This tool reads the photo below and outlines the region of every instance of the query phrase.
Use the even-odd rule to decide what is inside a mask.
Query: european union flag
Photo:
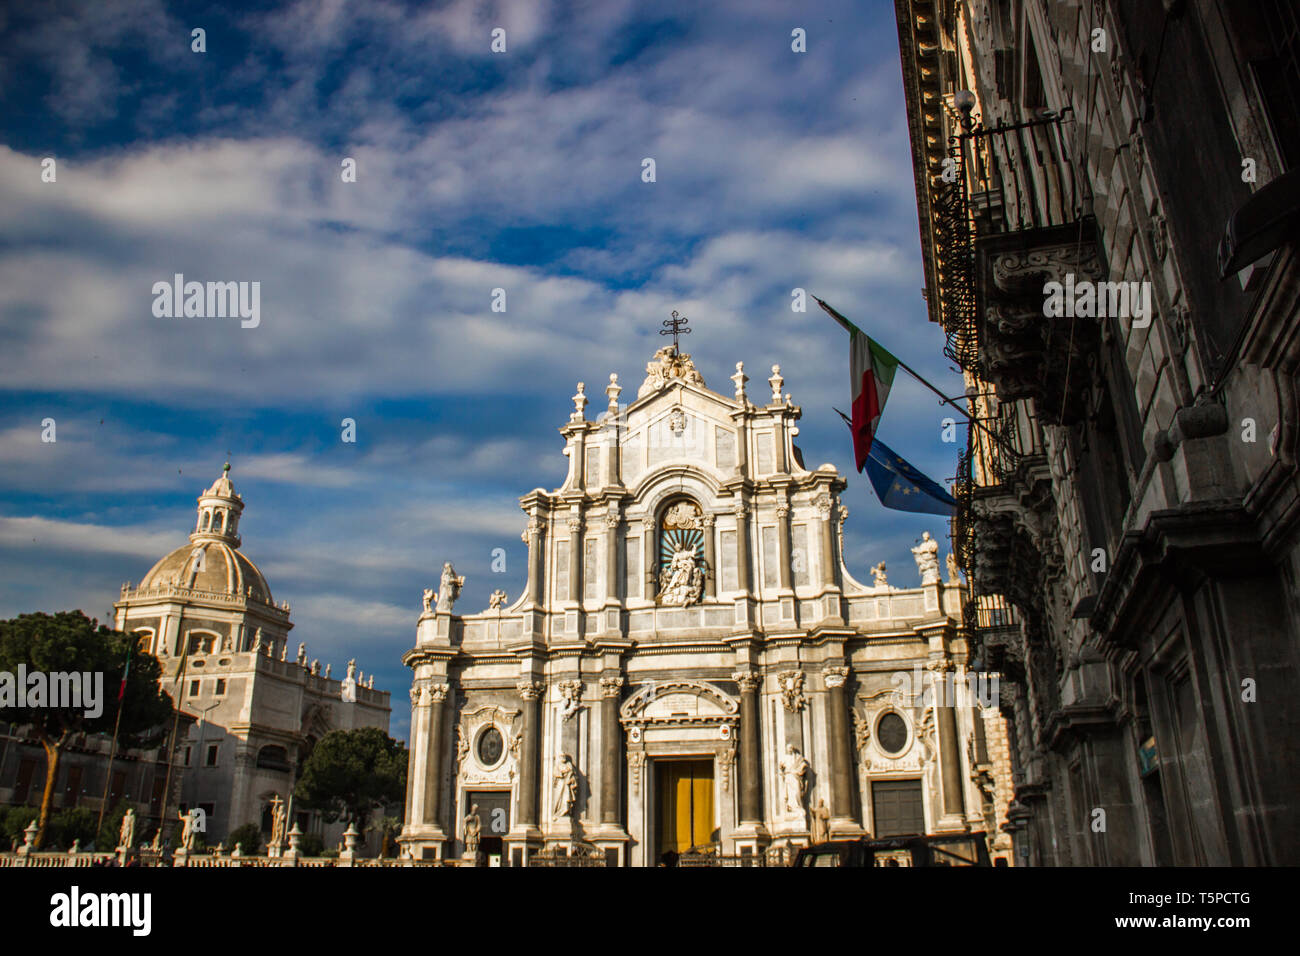
[[[921,473],[913,466],[895,453],[876,436],[871,446],[866,465],[867,474],[880,501],[887,508],[908,512],[932,514],[951,517],[956,506],[955,500],[939,485]]]

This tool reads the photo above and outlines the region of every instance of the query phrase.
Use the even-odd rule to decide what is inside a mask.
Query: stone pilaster
[[[622,769],[622,736],[618,712],[620,694],[625,679],[620,675],[600,678],[601,701],[602,776],[601,785],[601,820],[604,825],[616,827],[619,823],[620,799],[619,786]]]
[[[522,740],[519,760],[518,823],[521,828],[530,831],[536,831],[538,823],[538,769],[540,750],[541,712],[541,695],[545,685],[541,682],[523,678],[515,685],[522,701]]]
[[[715,519],[712,514],[704,513],[700,519],[703,538],[703,554],[706,567],[704,583],[704,594],[707,598],[716,596],[717,579],[715,553]]]
[[[847,830],[859,830],[854,820],[853,799],[854,770],[851,756],[847,715],[848,709],[845,686],[850,670],[845,665],[831,665],[822,672],[827,691],[827,728],[831,766],[831,804],[832,825],[837,835]]]
[[[753,672],[739,672],[733,675],[740,688],[740,825],[761,825],[762,817],[761,801],[760,730],[759,722],[760,718],[758,691],[761,684],[761,676]]]
[[[423,823],[427,825],[441,826],[441,813],[442,779],[444,768],[443,757],[445,746],[444,736],[446,701],[449,690],[449,685],[432,683],[425,686],[424,692],[429,702],[427,753]]]

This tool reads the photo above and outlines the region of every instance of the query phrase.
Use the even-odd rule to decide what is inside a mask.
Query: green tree
[[[5,849],[15,840],[20,844],[24,841],[24,831],[31,822],[39,817],[39,810],[33,807],[21,806],[11,806],[7,808],[0,808],[0,827],[3,831]]]
[[[53,672],[102,674],[101,713],[88,716],[86,707],[17,706],[17,694],[0,692],[0,720],[30,727],[40,741],[46,753],[46,780],[41,802],[36,846],[43,845],[63,748],[75,733],[111,733],[121,705],[119,746],[147,746],[172,712],[171,699],[159,688],[160,664],[150,653],[132,649],[138,637],[115,631],[89,619],[79,610],[53,614],[33,613],[0,622],[0,672],[17,676],[21,665],[28,675]],[[129,650],[131,654],[124,698],[119,705],[118,690],[122,683]]]
[[[327,821],[334,822],[341,818],[355,825],[359,833],[364,833],[370,816],[373,812],[404,801],[406,785],[407,753],[405,745],[376,728],[362,728],[348,731],[331,731],[318,742],[305,762],[295,792],[304,807],[323,812]]]
[[[116,848],[121,830],[121,823],[130,805],[124,798],[104,817],[103,825],[96,837],[96,848],[102,850],[112,850]],[[135,841],[139,842],[140,834],[137,832]]]
[[[262,833],[258,824],[250,822],[242,825],[231,831],[227,839],[229,849],[233,852],[237,843],[241,848],[241,855],[256,855],[262,843]]]
[[[97,813],[85,807],[67,807],[51,816],[48,826],[52,844],[63,850],[70,849],[75,841],[80,841],[80,846],[85,850],[96,835]]]

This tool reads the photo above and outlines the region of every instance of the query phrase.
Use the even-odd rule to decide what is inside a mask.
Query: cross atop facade
[[[684,317],[680,317],[678,312],[674,310],[671,314],[671,318],[663,321],[664,329],[661,330],[659,334],[664,335],[672,335],[674,349],[678,351],[678,338],[679,334],[689,334],[692,330],[687,327],[688,320]]]

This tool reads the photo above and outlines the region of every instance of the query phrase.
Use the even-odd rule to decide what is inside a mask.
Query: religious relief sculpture
[[[819,798],[817,806],[811,810],[811,825],[810,844],[815,845],[828,842],[830,838],[829,828],[830,812],[826,806],[823,798]]]
[[[686,426],[686,416],[684,411],[680,406],[676,406],[669,412],[668,423],[668,427],[673,434],[679,437],[684,433]]]
[[[873,576],[873,587],[888,587],[886,568],[886,563],[882,561],[870,569]]]
[[[659,579],[661,603],[683,607],[692,605],[698,601],[702,593],[703,569],[697,561],[695,550],[682,548],[675,551],[669,564],[661,569]]]
[[[563,720],[567,721],[573,717],[581,707],[581,699],[583,691],[583,683],[579,680],[565,680],[557,683],[557,688],[561,694],[562,702],[560,712]]]
[[[660,547],[659,604],[686,607],[698,602],[703,593],[705,575],[707,570],[702,554],[705,529],[704,517],[699,506],[691,501],[680,501],[666,508],[661,522]]]
[[[436,596],[436,611],[441,612],[450,612],[458,597],[465,580],[464,576],[457,576],[451,563],[446,561],[443,566],[439,590]]]
[[[871,725],[869,721],[854,710],[852,714],[854,726],[854,732],[856,748],[860,756],[865,749],[871,737]]]
[[[489,600],[489,609],[499,610],[503,608],[507,601],[507,592],[496,588],[491,594]]]
[[[568,753],[562,753],[557,760],[556,767],[553,777],[556,785],[555,816],[559,818],[568,817],[572,812],[577,796],[578,789],[577,772]]]
[[[959,570],[957,561],[954,553],[950,552],[947,557],[948,580],[947,584],[956,585],[960,584]]]
[[[794,713],[801,711],[806,704],[806,698],[804,694],[804,680],[805,676],[802,671],[793,670],[783,672],[777,675],[783,703],[787,711]]]
[[[785,754],[780,758],[779,769],[782,780],[782,789],[784,809],[787,815],[804,815],[803,801],[806,791],[809,766],[806,760],[796,747],[788,743]]]
[[[638,399],[677,381],[705,387],[704,380],[694,365],[689,354],[678,352],[677,345],[663,347],[656,352],[653,360],[646,365],[647,376],[638,390]]]
[[[928,532],[923,532],[922,543],[911,549],[916,562],[922,585],[940,583],[940,572],[938,558],[938,544]]]
[[[271,836],[268,842],[268,848],[278,849],[282,846],[285,835],[285,825],[287,813],[285,804],[277,793],[271,801],[272,815],[272,829]]]

